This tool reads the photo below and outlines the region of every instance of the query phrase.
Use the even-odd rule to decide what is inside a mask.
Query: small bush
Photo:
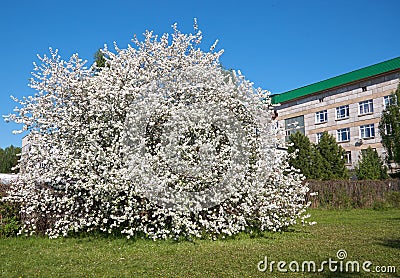
[[[375,201],[372,207],[373,210],[379,210],[377,211],[387,210],[392,207],[387,203],[389,202],[383,201]]]
[[[3,217],[0,221],[0,238],[5,237],[7,237],[16,236],[21,227],[19,217],[15,215],[14,215],[10,217]],[[0,203],[0,207],[2,206]]]
[[[400,208],[400,192],[398,191],[391,191],[386,194],[386,200],[391,206],[396,208]]]
[[[5,192],[8,187],[4,185],[0,184],[0,234],[0,238],[5,237],[16,236],[18,232],[21,227],[21,220],[19,211],[20,208],[18,204],[5,201],[1,200],[1,198],[5,196]]]

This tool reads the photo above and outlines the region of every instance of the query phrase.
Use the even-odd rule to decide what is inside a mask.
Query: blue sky
[[[142,34],[146,29],[153,30],[157,33],[171,32],[171,25],[176,22],[182,32],[192,32],[193,18],[198,18],[199,27],[203,32],[203,48],[208,49],[215,39],[219,39],[218,47],[225,50],[220,62],[227,68],[240,69],[244,75],[258,87],[269,90],[273,93],[279,93],[319,81],[363,67],[400,56],[399,15],[400,1],[394,0],[371,1],[365,0],[305,0],[215,1],[116,1],[74,1],[20,1],[2,1],[0,12],[0,24],[1,36],[0,51],[1,55],[0,78],[0,115],[9,114],[16,105],[10,98],[10,94],[18,97],[31,95],[35,93],[27,86],[33,66],[32,62],[37,61],[36,54],[47,54],[49,47],[58,48],[62,57],[67,60],[75,52],[92,63],[95,51],[106,43],[111,48],[115,40],[122,49],[129,43],[134,34]],[[0,148],[12,145],[21,146],[21,135],[13,135],[12,130],[18,127],[14,124],[6,123],[0,118]]]

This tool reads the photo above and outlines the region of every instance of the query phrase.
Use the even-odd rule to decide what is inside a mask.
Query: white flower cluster
[[[21,177],[17,185],[11,189],[8,199],[21,202],[24,224],[21,233],[43,232],[51,237],[66,236],[74,232],[100,231],[123,234],[128,237],[142,235],[153,239],[206,237],[211,238],[236,234],[241,231],[266,230],[280,230],[304,218],[307,186],[302,184],[302,176],[288,166],[286,152],[277,150],[279,139],[268,92],[257,89],[239,73],[224,70],[218,61],[223,51],[215,52],[215,43],[207,53],[199,48],[202,36],[195,23],[195,34],[181,34],[175,24],[173,35],[165,34],[160,38],[147,31],[142,42],[135,38],[133,46],[111,52],[105,47],[102,51],[106,60],[105,68],[85,67],[85,63],[75,54],[67,61],[62,60],[56,51],[50,49],[51,55],[40,57],[41,65],[36,66],[30,86],[38,91],[35,95],[19,100],[20,106],[8,119],[23,124],[23,131],[28,131],[31,150],[21,157]]]

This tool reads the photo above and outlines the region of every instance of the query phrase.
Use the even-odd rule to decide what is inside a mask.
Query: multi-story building
[[[308,136],[312,142],[317,143],[323,132],[327,132],[335,137],[337,141],[346,151],[347,167],[352,168],[358,160],[361,150],[370,147],[376,149],[379,155],[385,156],[385,151],[381,143],[381,139],[378,127],[382,112],[387,104],[392,100],[391,95],[396,89],[399,83],[400,71],[400,57],[370,66],[280,94],[272,95],[273,104],[281,104],[276,109],[278,122],[285,130],[287,138],[293,132],[299,131]]]

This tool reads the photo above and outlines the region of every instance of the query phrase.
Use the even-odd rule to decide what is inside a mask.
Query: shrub
[[[397,208],[400,208],[400,191],[389,191],[388,193],[387,191],[385,198],[390,206]]]
[[[36,66],[31,86],[39,92],[34,96],[20,101],[21,108],[7,119],[24,124],[23,130],[30,130],[31,151],[21,158],[24,171],[17,186],[11,189],[9,199],[23,204],[21,211],[24,216],[23,231],[27,233],[43,231],[51,237],[66,236],[72,232],[103,231],[109,233],[120,233],[128,237],[141,234],[153,239],[228,236],[244,230],[281,230],[305,217],[304,213],[307,206],[304,202],[307,186],[301,183],[303,177],[287,165],[286,154],[276,149],[278,144],[276,124],[272,119],[272,108],[267,91],[256,89],[241,74],[224,70],[218,61],[223,51],[214,51],[215,43],[209,52],[202,51],[199,46],[202,36],[195,23],[195,34],[181,34],[175,24],[172,36],[165,34],[160,38],[146,31],[144,41],[133,40],[135,45],[124,49],[115,48],[116,54],[104,48],[105,66],[101,68],[94,66],[88,69],[76,53],[69,61],[62,60],[56,51],[50,50],[51,55],[42,57],[40,66]]]
[[[5,237],[16,236],[21,227],[20,217],[19,212],[19,207],[17,204],[8,202],[1,202],[0,200],[0,237]]]
[[[21,227],[20,216],[20,210],[19,212],[20,207],[18,204],[11,202],[3,201],[0,199],[0,238],[5,237],[16,236],[18,232]],[[5,195],[6,190],[5,190],[7,186],[0,184],[0,198]]]

